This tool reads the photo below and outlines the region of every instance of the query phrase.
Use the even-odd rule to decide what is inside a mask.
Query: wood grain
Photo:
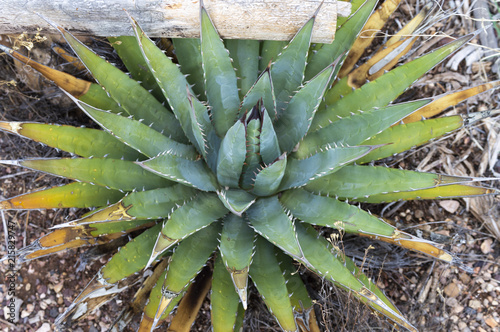
[[[43,0],[2,0],[0,4],[0,34],[15,34],[25,32],[36,32],[38,28],[42,28],[42,33],[53,33],[57,32],[35,13],[38,13],[74,33],[102,36],[133,35],[125,10],[135,18],[150,37],[199,37],[199,2],[195,0]],[[289,40],[317,9],[322,0],[205,0],[204,3],[222,37],[232,39],[258,39]],[[330,43],[334,38],[337,14],[343,16],[350,15],[350,4],[343,1],[325,0],[318,15],[312,41]]]

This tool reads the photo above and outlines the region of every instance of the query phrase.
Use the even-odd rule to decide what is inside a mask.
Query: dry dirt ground
[[[499,221],[498,198],[489,197],[481,199],[459,199],[440,201],[422,201],[366,207],[395,221],[400,229],[443,243],[444,247],[457,255],[472,273],[456,266],[447,265],[395,247],[357,238],[344,237],[343,245],[347,254],[355,259],[397,305],[411,323],[422,331],[500,331],[500,234],[494,230]],[[18,320],[13,324],[8,322],[9,283],[0,284],[0,299],[5,315],[0,312],[0,330],[5,331],[53,331],[55,318],[66,309],[109,256],[100,257],[92,264],[81,257],[84,250],[75,250],[25,263],[15,273],[15,303]],[[498,176],[500,165],[498,161],[500,124],[498,115],[479,124],[386,161],[390,166],[442,173],[475,176]],[[66,124],[92,126],[89,120],[53,85],[15,65],[6,55],[0,55],[0,120],[54,122]],[[397,329],[355,301],[345,292],[337,289],[309,273],[303,273],[303,278],[311,287],[321,327],[326,331],[392,331]],[[463,55],[464,60],[452,71],[443,63],[417,83],[415,88],[407,92],[402,98],[431,96],[499,78],[493,71],[495,58],[481,60]],[[0,211],[3,223],[14,226],[16,249],[21,248],[43,235],[49,227],[80,215],[83,211],[68,210],[64,211]],[[11,197],[34,189],[61,184],[64,180],[21,168],[0,166],[0,198]],[[57,157],[62,153],[0,132],[0,159],[15,159],[25,157]],[[455,13],[434,25],[445,34],[457,36],[473,31],[476,25],[471,18],[472,3],[456,1],[444,4]],[[124,303],[130,299],[130,293],[117,298],[72,327],[71,331],[106,331]],[[250,298],[245,331],[275,331],[280,330],[254,292]],[[489,93],[447,111],[447,115],[499,108],[498,93]],[[58,58],[50,49],[50,41],[36,44],[29,55],[35,60],[85,76]],[[395,20],[383,31],[390,31],[413,15],[419,3],[404,3],[395,14]],[[209,302],[205,300],[193,330],[209,331]],[[6,260],[0,266],[3,276],[11,274]],[[92,46],[107,52],[109,48],[94,39]],[[0,257],[6,256],[6,246],[1,236]],[[490,4],[491,14],[498,13],[497,7]],[[484,185],[499,187],[499,182],[488,182]],[[137,327],[138,319],[129,326],[131,331]],[[494,29],[493,42],[498,40]]]

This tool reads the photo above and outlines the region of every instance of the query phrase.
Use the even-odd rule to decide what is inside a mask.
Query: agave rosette
[[[235,331],[241,326],[248,299],[248,283],[252,282],[284,331],[317,330],[312,301],[294,265],[299,263],[350,292],[361,301],[403,327],[416,330],[381,291],[342,252],[317,233],[315,226],[322,226],[399,245],[450,263],[459,263],[454,256],[433,243],[404,232],[347,201],[377,203],[414,199],[427,199],[491,194],[494,190],[466,183],[477,179],[367,165],[460,128],[484,114],[461,115],[423,120],[462,100],[498,85],[497,81],[439,97],[392,104],[395,99],[416,80],[472,38],[464,36],[402,66],[391,69],[415,42],[415,37],[404,37],[421,25],[428,7],[406,29],[389,42],[364,65],[352,70],[354,59],[364,48],[362,37],[355,41],[365,22],[381,25],[380,10],[372,14],[376,1],[354,1],[352,17],[340,21],[335,42],[310,46],[314,15],[290,42],[239,40],[221,40],[205,9],[201,6],[201,39],[173,39],[178,64],[164,54],[131,18],[134,36],[108,38],[130,72],[130,77],[92,52],[69,33],[56,26],[95,79],[94,84],[30,61],[30,65],[62,88],[103,130],[24,122],[0,122],[0,128],[77,155],[73,158],[27,159],[4,162],[76,180],[70,184],[18,196],[0,202],[1,209],[96,208],[81,218],[61,225],[19,252],[19,260],[26,261],[71,248],[119,242],[121,246],[57,322],[61,324],[81,317],[87,308],[100,306],[139,279],[143,284],[130,305],[121,314],[114,327],[124,327],[134,314],[142,312],[141,331],[151,330],[166,318],[184,295],[203,299],[205,292],[189,291],[194,279],[209,261],[213,262],[211,312],[213,331]],[[28,59],[11,49],[1,48],[13,57],[28,63]],[[174,320],[171,324],[191,324],[191,320]]]

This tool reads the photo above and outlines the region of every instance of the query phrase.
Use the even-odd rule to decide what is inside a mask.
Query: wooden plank
[[[0,5],[0,34],[15,34],[25,32],[33,33],[42,28],[42,33],[51,33],[56,31],[35,13],[38,13],[75,33],[102,36],[133,35],[125,10],[136,19],[150,37],[199,37],[199,2],[195,0],[24,0],[1,0]],[[205,0],[204,3],[219,32],[223,38],[289,40],[317,9],[322,0]],[[350,15],[350,4],[343,1],[325,0],[318,15],[313,37],[313,42],[332,42],[334,37],[337,13],[343,16]]]

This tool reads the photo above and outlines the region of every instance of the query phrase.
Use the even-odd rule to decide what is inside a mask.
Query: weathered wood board
[[[136,19],[150,37],[199,37],[199,0],[1,0],[0,5],[0,34],[13,34],[25,32],[36,32],[37,28],[42,28],[43,33],[55,32],[37,13],[73,32],[101,36],[131,35],[132,31],[125,10]],[[225,38],[289,40],[302,25],[307,21],[320,5],[321,0],[205,0],[204,3],[219,32]],[[313,36],[313,42],[332,42],[334,37],[337,15],[346,16],[350,14],[350,5],[347,1],[325,0],[318,15]]]

